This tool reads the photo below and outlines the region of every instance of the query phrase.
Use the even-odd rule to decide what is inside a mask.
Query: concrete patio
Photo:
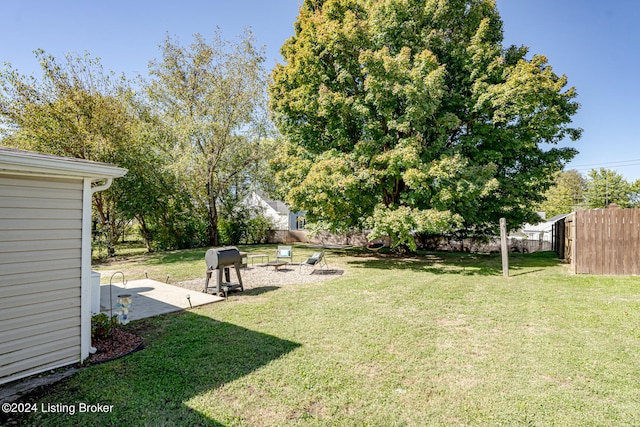
[[[108,314],[117,314],[116,306],[118,295],[129,294],[132,298],[132,304],[129,314],[129,320],[135,320],[146,318],[225,300],[224,298],[167,284],[150,279],[130,280],[124,287],[122,283],[110,285],[103,283],[100,287],[101,296],[100,303],[101,312]]]

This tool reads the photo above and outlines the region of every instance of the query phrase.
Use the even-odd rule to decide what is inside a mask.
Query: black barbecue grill
[[[207,293],[209,289],[209,282],[214,271],[217,271],[215,293],[226,298],[227,294],[230,290],[244,290],[241,277],[240,269],[242,262],[242,255],[236,247],[230,246],[229,247],[213,248],[206,251],[205,260],[207,266],[204,292]],[[230,265],[235,267],[238,283],[231,283],[230,278]],[[223,270],[226,282],[222,282]]]

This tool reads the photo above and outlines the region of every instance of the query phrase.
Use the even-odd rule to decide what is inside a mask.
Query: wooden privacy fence
[[[570,261],[574,272],[579,274],[614,275],[640,275],[640,209],[623,209],[612,207],[608,209],[600,209],[577,211],[572,215],[566,218],[564,235],[565,245],[565,254],[564,258]]]

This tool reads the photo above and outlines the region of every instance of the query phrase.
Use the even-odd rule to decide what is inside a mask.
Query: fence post
[[[583,219],[580,213],[582,211],[577,211],[572,214],[572,220],[570,224],[570,240],[571,266],[571,270],[573,274],[577,274],[578,270],[578,264],[579,262],[577,254],[578,254],[578,244],[582,245],[582,241],[578,243],[577,229],[577,223],[580,215],[582,220]]]
[[[508,256],[507,234],[506,219],[504,218],[500,218],[500,223],[501,245],[502,262],[503,276],[505,277],[509,277]]]

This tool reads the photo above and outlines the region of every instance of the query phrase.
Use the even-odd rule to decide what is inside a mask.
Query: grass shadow
[[[231,295],[242,297],[243,295],[252,296],[257,296],[273,291],[280,289],[280,286],[260,286],[256,287],[251,288],[245,287],[245,290],[242,292],[236,292]]]
[[[473,254],[449,252],[426,252],[415,255],[403,256],[392,254],[372,253],[356,253],[351,255],[357,259],[346,262],[351,265],[363,268],[409,270],[419,272],[426,272],[439,275],[448,274],[489,276],[502,275],[502,262],[500,254]],[[552,251],[527,254],[509,254],[509,269],[513,276],[532,273],[532,267],[539,271],[544,268],[558,265],[562,263]]]
[[[193,249],[172,251],[162,252],[149,255],[147,262],[149,264],[171,264],[176,263],[200,261],[204,264],[204,259],[207,248],[196,248],[198,249]]]
[[[30,418],[23,420],[26,425],[124,425],[131,423],[138,425],[223,425],[215,419],[215,415],[201,413],[186,405],[189,400],[221,387],[258,369],[300,347],[297,343],[190,312],[185,312],[146,319],[130,324],[130,330],[145,337],[145,349],[118,360],[85,368],[75,376],[51,388],[49,393],[39,398],[39,404],[77,401],[78,396],[82,396],[83,401],[93,404],[113,405],[112,411],[105,413],[77,413],[71,418],[62,413],[32,414]]]

